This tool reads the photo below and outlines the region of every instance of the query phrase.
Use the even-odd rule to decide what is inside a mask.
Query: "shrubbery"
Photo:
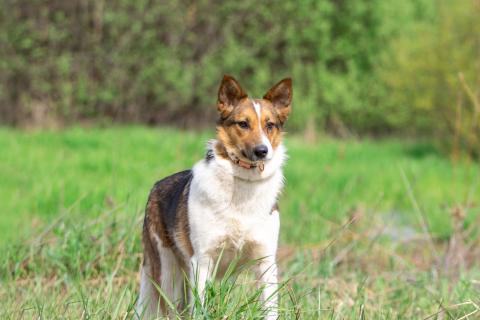
[[[424,134],[435,137],[441,146],[457,154],[463,149],[471,155],[479,156],[480,147],[480,1],[439,1],[432,20],[414,24],[415,30],[396,39],[392,44],[389,54],[384,56],[377,70],[378,79],[384,84],[387,91],[382,101],[390,124],[400,130]]]
[[[257,96],[282,77],[289,75],[294,78],[295,110],[289,129],[294,130],[307,126],[340,134],[383,134],[392,132],[448,135],[459,98],[464,113],[472,109],[458,82],[458,73],[462,72],[474,92],[479,85],[478,66],[479,13],[477,0],[445,1],[414,0],[398,1],[366,0],[307,0],[291,2],[235,1],[177,1],[117,0],[113,1],[7,0],[0,3],[0,121],[9,124],[57,121],[69,123],[85,119],[110,119],[117,121],[152,123],[174,123],[181,126],[205,126],[215,115],[215,96],[219,80],[224,73],[230,73],[239,79],[251,93]]]
[[[368,103],[368,92],[372,87],[372,68],[391,37],[401,32],[404,19],[411,23],[414,17],[414,2],[385,4],[382,0],[310,1],[286,2],[232,1],[217,2],[212,0],[151,2],[146,0],[86,1],[75,0],[21,1],[8,0],[2,3],[1,35],[2,39],[1,88],[2,122],[18,123],[26,119],[50,115],[70,121],[83,118],[102,117],[131,121],[154,122],[187,121],[201,122],[214,114],[215,93],[223,72],[233,74],[254,94],[259,95],[281,77],[291,75],[295,79],[296,99],[295,127],[301,127],[306,119],[313,117],[320,126],[335,117],[355,129],[368,129],[371,125],[383,127],[364,118],[376,109]]]

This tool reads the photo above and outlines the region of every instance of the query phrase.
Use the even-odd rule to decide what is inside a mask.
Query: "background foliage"
[[[418,133],[426,133],[440,140],[444,146],[456,153],[461,149],[478,156],[480,131],[478,123],[480,119],[480,18],[480,1],[438,1],[436,7],[435,15],[431,19],[415,25],[415,32],[407,36],[403,35],[392,43],[390,54],[383,57],[381,65],[377,69],[379,78],[388,89],[388,98],[382,99],[389,112],[387,114],[390,123],[399,128],[412,128]]]
[[[294,77],[296,111],[290,124],[290,130],[309,128],[339,135],[396,133],[435,136],[445,141],[445,146],[471,149],[478,141],[479,106],[474,107],[480,85],[479,61],[480,4],[478,0],[445,1],[416,0],[396,1],[366,0],[333,0],[281,2],[265,1],[179,1],[117,0],[113,1],[7,0],[0,3],[0,123],[56,125],[91,119],[111,121],[153,123],[173,123],[182,127],[206,126],[215,116],[214,103],[218,82],[224,72],[235,75],[253,95],[258,96],[282,76]],[[461,72],[472,93],[467,92],[458,79]]]

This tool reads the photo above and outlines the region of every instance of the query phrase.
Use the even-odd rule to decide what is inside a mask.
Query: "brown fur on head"
[[[217,137],[221,145],[220,154],[233,160],[239,159],[244,162],[253,163],[259,160],[254,151],[256,147],[265,143],[264,139],[267,138],[272,150],[268,152],[274,152],[281,142],[283,125],[287,119],[291,109],[292,93],[292,82],[290,78],[284,79],[279,82],[274,86],[264,95],[263,99],[250,99],[240,85],[233,77],[225,75],[220,85],[217,106],[220,118],[217,124]]]

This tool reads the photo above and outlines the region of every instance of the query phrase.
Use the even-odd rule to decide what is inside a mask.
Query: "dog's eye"
[[[236,123],[238,124],[238,126],[243,129],[248,129],[249,127],[249,126],[248,122],[244,121],[240,121]]]
[[[275,126],[276,125],[272,122],[267,122],[266,127],[268,131],[271,131]]]

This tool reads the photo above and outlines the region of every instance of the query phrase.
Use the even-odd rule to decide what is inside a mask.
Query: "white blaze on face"
[[[270,141],[266,135],[262,127],[261,114],[261,105],[257,102],[253,100],[252,101],[252,102],[258,118],[259,127],[261,134],[262,144],[266,145],[268,149],[268,154],[267,152],[266,160],[270,160],[273,156],[273,149]]]

